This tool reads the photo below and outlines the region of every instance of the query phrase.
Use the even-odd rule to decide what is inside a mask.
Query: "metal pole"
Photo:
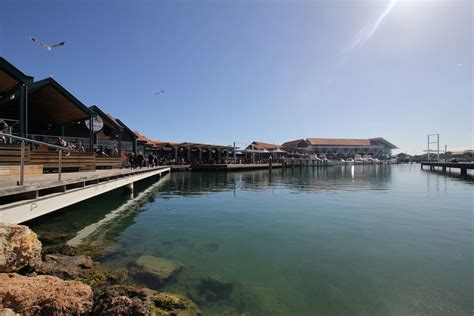
[[[24,173],[25,155],[25,141],[22,141],[21,144],[21,149],[20,166],[20,179],[19,184],[21,187],[24,183]]]
[[[439,155],[439,134],[437,134],[437,157],[438,163],[440,159],[438,158],[440,158]]]
[[[430,158],[430,137],[428,134],[427,139],[427,159],[429,162]]]
[[[59,150],[58,168],[58,180],[61,180],[61,176],[62,162],[62,150]]]
[[[444,157],[445,159],[444,158],[445,162],[447,162],[447,155],[446,157],[447,153],[447,145],[445,145]]]
[[[237,143],[233,142],[233,152],[234,164],[236,164],[236,144]]]

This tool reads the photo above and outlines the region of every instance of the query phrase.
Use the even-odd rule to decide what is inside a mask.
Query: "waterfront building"
[[[279,159],[283,157],[286,153],[280,145],[272,144],[259,141],[254,141],[241,152],[247,157],[245,158],[251,157],[251,161],[254,162],[271,159],[270,158],[274,159]]]
[[[286,149],[290,154],[299,155],[310,155],[315,154],[319,156],[324,156],[330,159],[344,158],[342,159],[352,158],[356,155],[370,155],[371,157],[384,159],[390,157],[393,149],[398,149],[395,145],[381,137],[376,138],[364,139],[331,138],[311,138],[294,140],[282,144],[282,148]]]
[[[96,126],[94,143],[95,142],[97,149],[102,149],[103,153],[110,157],[115,156],[121,156],[122,153],[126,154],[127,153],[133,151],[133,142],[136,136],[133,132],[123,126],[110,115],[108,115],[95,105],[94,105],[89,108],[95,113],[94,121]],[[104,156],[103,154],[98,156]]]
[[[0,78],[2,83],[0,89],[0,119],[4,120],[10,127],[9,132],[15,135],[50,143],[57,143],[60,136],[69,143],[84,146],[88,151],[92,151],[93,133],[86,127],[86,122],[90,123],[93,117],[92,111],[55,80],[52,77],[35,82],[33,77],[25,75],[3,58],[0,58]]]

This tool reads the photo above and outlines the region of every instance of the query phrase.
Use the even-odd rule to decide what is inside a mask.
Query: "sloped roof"
[[[26,75],[17,68],[2,57],[0,57],[0,93],[8,92],[15,88],[22,83],[29,83],[33,81],[33,77]]]
[[[298,140],[289,141],[282,144],[281,147],[288,148],[293,148],[298,147],[296,146],[302,142],[304,142],[306,144],[308,144],[306,140],[302,139],[298,139]]]
[[[111,125],[120,131],[124,130],[123,129],[123,126],[122,126],[109,115],[105,114],[98,106],[94,105],[93,105],[89,107],[93,112],[97,114]]]
[[[156,147],[164,147],[169,146],[173,147],[174,146],[178,144],[173,142],[158,141],[148,140]]]
[[[136,134],[137,140],[138,141],[144,142],[150,145],[153,145],[152,140],[141,134],[137,131],[134,131],[135,136]]]
[[[270,150],[279,149],[280,147],[280,145],[273,144],[256,141],[255,141],[247,148],[251,148],[253,144],[253,149],[259,150],[263,150],[265,149]]]
[[[125,131],[127,131],[133,139],[136,139],[137,137],[137,135],[125,124],[119,119],[118,118],[114,118],[112,115],[108,114],[107,114],[109,117],[113,119],[123,127]]]
[[[80,121],[88,118],[93,115],[93,112],[60,84],[52,78],[48,78],[33,83],[30,86],[28,91],[29,95],[30,108],[37,108],[42,113],[48,113],[52,118],[58,122],[63,122]]]
[[[384,139],[385,138],[380,137],[376,137],[378,138],[371,138],[370,141],[379,141],[383,143],[388,147],[392,149],[398,149],[398,147]]]
[[[371,144],[370,140],[368,139],[355,139],[335,138],[307,138],[307,142],[311,145],[325,145],[330,146],[334,145],[339,146],[370,146]]]

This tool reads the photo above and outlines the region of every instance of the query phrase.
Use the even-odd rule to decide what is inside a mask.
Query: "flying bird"
[[[158,95],[160,94],[163,94],[165,91],[166,90],[161,90],[161,91],[154,93]]]
[[[49,51],[50,51],[55,48],[61,46],[62,46],[66,43],[64,41],[53,45],[47,45],[37,40],[33,37],[30,37],[31,40],[36,43],[40,46],[47,49]]]

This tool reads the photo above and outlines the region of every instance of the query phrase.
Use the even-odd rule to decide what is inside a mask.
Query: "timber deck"
[[[57,174],[45,174],[41,176],[26,178],[24,186],[16,186],[14,182],[2,181],[0,189],[0,222],[13,223],[21,223],[44,215],[65,207],[116,189],[124,186],[133,192],[133,183],[145,179],[153,177],[160,178],[171,171],[169,167],[157,167],[155,168],[146,168],[129,170],[125,169],[117,170],[103,170],[92,172],[87,172],[65,173],[62,179],[58,181]]]

